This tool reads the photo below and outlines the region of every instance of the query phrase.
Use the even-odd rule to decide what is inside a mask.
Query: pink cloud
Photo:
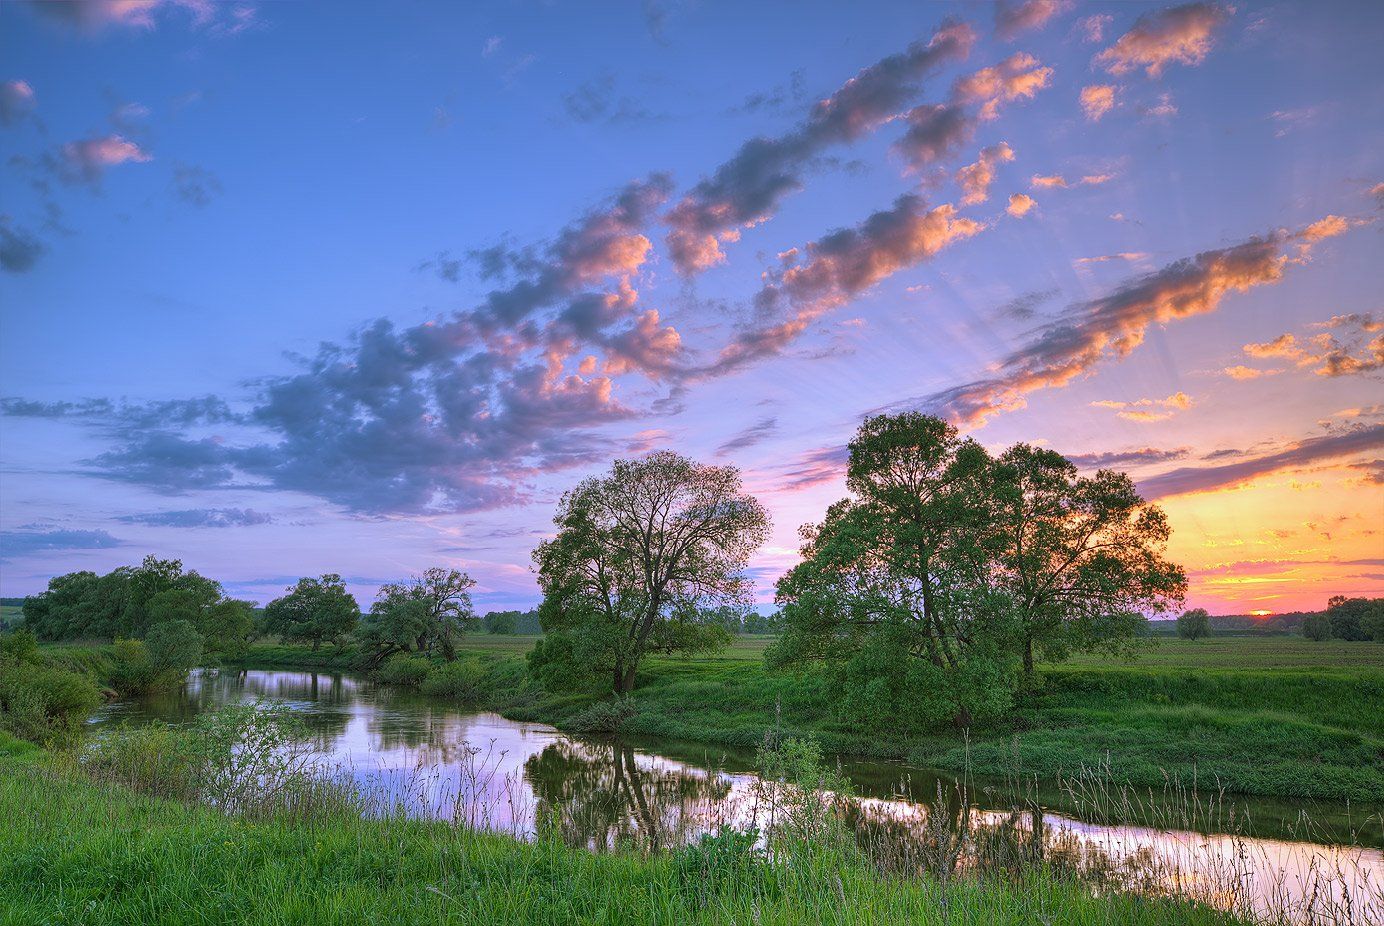
[[[985,68],[957,81],[954,90],[956,97],[963,102],[980,104],[980,119],[989,120],[996,118],[1001,104],[1021,99],[1030,99],[1050,83],[1053,72],[1051,68],[1042,66],[1034,56],[1024,52],[1018,52],[994,66]]]
[[[26,117],[34,110],[36,103],[36,96],[32,88],[26,81],[15,79],[0,83],[0,125],[11,125]]]
[[[70,174],[89,182],[97,182],[106,168],[125,163],[145,163],[153,158],[137,144],[119,135],[110,135],[71,142],[62,145],[61,152],[64,166]]]
[[[1230,9],[1212,3],[1196,2],[1142,15],[1128,31],[1110,47],[1096,56],[1095,61],[1113,74],[1122,75],[1143,68],[1149,77],[1159,77],[1166,66],[1175,63],[1194,66],[1204,61],[1214,45],[1214,33],[1231,17]]]
[[[1114,107],[1116,88],[1112,85],[1091,85],[1083,88],[1080,93],[1079,101],[1086,118],[1090,121],[1097,121]]]
[[[1074,0],[1025,0],[1016,4],[1001,0],[996,7],[996,33],[1003,41],[1011,41],[1021,33],[1041,28],[1056,16],[1071,9],[1074,5]]]
[[[1009,215],[1017,218],[1021,218],[1034,208],[1036,201],[1026,194],[1018,193],[1010,195],[1006,210]]]
[[[997,164],[1014,161],[1014,150],[1006,143],[1002,142],[982,149],[976,162],[962,168],[957,172],[956,179],[963,192],[962,205],[971,205],[985,202],[989,195],[989,189],[995,178]]]

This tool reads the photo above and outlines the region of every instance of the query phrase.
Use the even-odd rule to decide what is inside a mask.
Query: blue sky
[[[262,602],[300,575],[339,571],[365,600],[379,583],[443,562],[472,572],[482,608],[534,602],[528,558],[562,489],[618,457],[663,447],[738,466],[775,516],[775,536],[756,561],[762,599],[795,555],[796,528],[842,494],[841,449],[864,413],[907,406],[947,414],[991,448],[1038,440],[1083,463],[1127,468],[1169,511],[1195,602],[1223,613],[1320,605],[1329,593],[1378,594],[1384,589],[1381,244],[1384,9],[1377,4],[868,4],[325,4],[86,1],[0,5],[0,191],[0,594],[35,593],[52,574],[169,554]]]

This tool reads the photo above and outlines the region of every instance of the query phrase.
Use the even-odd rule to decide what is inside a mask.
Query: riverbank
[[[691,659],[648,659],[641,670],[632,704],[613,710],[609,697],[598,693],[554,695],[531,683],[522,657],[533,638],[474,636],[463,642],[463,659],[475,666],[464,703],[495,710],[512,719],[540,721],[575,732],[605,732],[752,747],[773,727],[790,736],[813,736],[828,752],[908,761],[929,767],[1020,780],[1099,776],[1138,788],[1195,787],[1202,791],[1357,804],[1368,814],[1384,806],[1384,645],[1368,643],[1317,644],[1289,638],[1265,639],[1240,638],[1203,642],[1161,641],[1133,662],[1087,657],[1071,664],[1042,667],[1039,684],[1001,728],[914,738],[862,730],[833,716],[828,680],[816,673],[769,672],[758,659],[763,641],[741,641],[723,656]],[[239,663],[250,667],[359,671],[362,659],[356,650],[259,645]]]
[[[588,853],[547,837],[528,842],[418,820],[373,820],[330,815],[249,820],[224,816],[208,807],[148,796],[120,786],[89,781],[72,763],[0,734],[0,926],[42,923],[263,926],[372,923],[679,924],[1034,923],[1220,926],[1245,921],[1192,903],[1115,893],[1095,896],[1089,886],[1045,868],[1008,877],[937,881],[929,877],[891,877],[823,855],[808,866],[718,863],[714,857],[634,852]]]

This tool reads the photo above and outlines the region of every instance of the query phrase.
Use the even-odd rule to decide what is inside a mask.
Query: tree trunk
[[[313,652],[317,651],[320,645],[320,639],[314,638],[311,648]]]
[[[632,691],[634,687],[637,664],[633,664],[625,671],[622,693],[627,693]]]
[[[617,660],[614,670],[613,685],[613,692],[618,695],[625,693],[624,684],[625,673],[622,662]]]
[[[427,634],[420,634],[416,639],[417,648],[420,653],[425,652],[427,643]]]

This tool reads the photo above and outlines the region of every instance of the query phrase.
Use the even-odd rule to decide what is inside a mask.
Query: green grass
[[[390,923],[431,924],[781,924],[854,923],[979,924],[1220,924],[1240,921],[1198,905],[1119,894],[1096,896],[1084,885],[1043,871],[1007,878],[954,880],[944,886],[927,878],[886,878],[853,864],[774,865],[757,878],[686,879],[673,856],[626,851],[595,855],[545,838],[532,844],[429,822],[338,817],[249,821],[225,817],[208,808],[137,794],[120,786],[90,782],[71,765],[28,747],[14,746],[0,736],[0,926],[131,926],[305,926]]]
[[[829,752],[912,761],[916,764],[986,776],[1052,779],[1099,769],[1119,783],[1160,789],[1169,782],[1248,795],[1353,803],[1384,810],[1384,645],[1372,643],[1313,643],[1293,638],[1237,638],[1157,641],[1132,660],[1086,655],[1066,664],[1042,666],[1038,690],[1022,696],[1011,720],[996,729],[911,737],[871,731],[834,716],[831,687],[819,673],[769,672],[759,662],[766,638],[743,638],[715,657],[648,659],[641,668],[635,698],[637,710],[620,731],[632,735],[753,747],[776,722],[790,734],[815,736]],[[461,649],[495,661],[493,694],[486,704],[512,717],[574,728],[600,693],[549,694],[526,682],[522,659],[534,637],[467,636]],[[355,650],[311,652],[303,647],[256,646],[247,665],[352,670],[360,661]]]

